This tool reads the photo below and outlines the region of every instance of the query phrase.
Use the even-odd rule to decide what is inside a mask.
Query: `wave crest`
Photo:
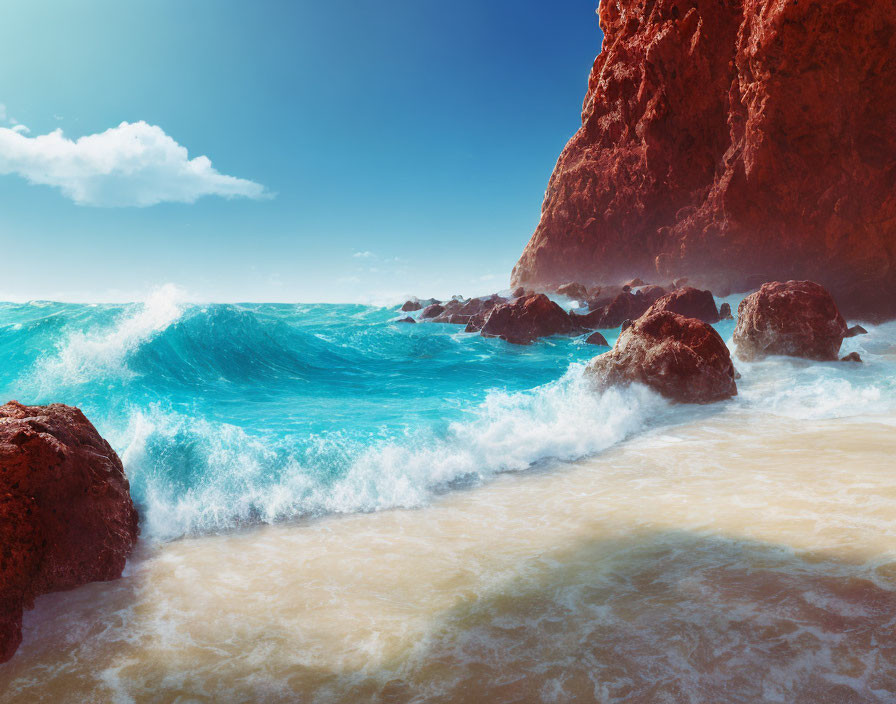
[[[669,408],[666,402],[642,386],[596,394],[582,377],[582,365],[576,364],[558,381],[531,391],[516,393],[494,392],[464,420],[450,424],[446,433],[440,436],[427,429],[407,432],[403,438],[371,443],[370,438],[334,433],[293,438],[253,437],[235,426],[210,423],[154,408],[149,412],[135,411],[125,435],[123,457],[137,499],[143,506],[147,533],[165,540],[186,534],[225,530],[244,523],[271,522],[304,516],[423,506],[434,494],[459,485],[473,485],[502,472],[521,471],[547,459],[572,460],[596,453],[640,431]]]

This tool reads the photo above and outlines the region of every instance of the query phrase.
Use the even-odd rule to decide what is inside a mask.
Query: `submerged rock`
[[[138,520],[120,458],[77,408],[57,404],[41,407],[28,407],[13,401],[0,407],[0,598],[0,661],[8,660],[20,644],[22,610],[32,607],[35,596],[73,588],[89,582],[119,578],[138,535]]]
[[[545,286],[574,279],[587,285],[639,276],[647,280],[658,273],[665,280],[686,277],[714,290],[748,291],[750,277],[761,273],[762,281],[807,278],[825,284],[850,315],[896,315],[896,190],[893,179],[896,146],[896,4],[890,0],[795,0],[783,2],[693,0],[601,1],[602,47],[592,69],[581,114],[582,125],[560,156],[546,192],[540,223],[513,271],[512,285]]]
[[[599,389],[622,384],[643,383],[671,400],[684,403],[708,403],[727,399],[737,394],[734,369],[727,346],[717,332],[708,323],[667,311],[662,311],[643,316],[621,333],[612,350],[593,359],[586,369],[586,373]]]
[[[738,320],[733,338],[738,358],[748,361],[771,355],[786,355],[822,361],[836,361],[843,340],[847,333],[847,326],[833,298],[821,285],[809,281],[769,282],[742,301],[738,309]]]
[[[686,317],[695,318],[711,324],[719,322],[720,315],[711,292],[707,290],[701,290],[691,287],[685,287],[664,295],[651,305],[648,312],[658,312],[666,310],[677,313]]]
[[[396,322],[400,324],[416,324],[416,320],[414,318],[410,317],[407,317],[399,319]]]
[[[528,344],[539,338],[548,336],[574,333],[578,329],[570,317],[560,306],[552,301],[545,294],[535,294],[497,305],[489,314],[481,329],[481,335],[489,337],[498,337],[515,344]]]

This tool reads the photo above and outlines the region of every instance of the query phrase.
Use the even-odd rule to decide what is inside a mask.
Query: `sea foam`
[[[342,432],[307,438],[254,438],[236,426],[191,418],[155,407],[147,411],[135,411],[118,441],[126,444],[122,456],[136,494],[141,500],[148,535],[163,539],[194,533],[225,530],[244,523],[267,522],[330,513],[349,513],[424,506],[438,492],[479,483],[498,473],[525,470],[548,459],[573,460],[599,452],[636,433],[669,411],[669,404],[644,387],[595,393],[582,376],[583,366],[576,364],[559,380],[525,393],[493,392],[463,420],[452,422],[441,437],[430,429],[408,430],[401,439],[370,443]]]
[[[184,309],[184,291],[171,284],[167,284],[152,292],[144,302],[133,306],[121,316],[111,328],[87,331],[77,330],[71,331],[57,346],[56,352],[42,357],[34,369],[32,377],[39,387],[44,389],[93,382],[109,375],[120,375],[128,373],[126,362],[128,355],[154,336],[167,328],[180,317]]]

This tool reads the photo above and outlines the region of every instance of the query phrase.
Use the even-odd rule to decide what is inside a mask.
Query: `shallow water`
[[[146,546],[121,581],[40,598],[37,610],[26,615],[26,641],[14,660],[0,669],[0,682],[9,687],[3,701],[223,701],[758,702],[890,702],[896,697],[896,480],[893,469],[896,441],[891,425],[837,420],[811,421],[756,418],[732,409],[700,422],[658,430],[584,462],[500,478],[483,487],[446,495],[425,508],[328,518]]]
[[[844,343],[867,359],[864,365],[773,359],[740,367],[739,397],[707,407],[673,407],[642,388],[595,395],[580,382],[582,362],[598,351],[575,340],[549,340],[524,349],[464,334],[449,326],[394,326],[394,311],[354,307],[184,307],[165,290],[141,307],[8,306],[0,315],[0,347],[14,363],[4,367],[3,389],[24,401],[78,400],[122,454],[144,517],[144,537],[122,580],[40,598],[25,618],[24,643],[13,660],[0,668],[0,701],[431,702],[893,702],[896,693],[896,323]]]

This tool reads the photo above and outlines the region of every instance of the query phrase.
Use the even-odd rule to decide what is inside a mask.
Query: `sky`
[[[506,288],[511,269],[538,222],[545,187],[560,151],[578,127],[589,70],[602,42],[593,0],[556,3],[542,0],[252,0],[159,0],[136,2],[113,0],[34,0],[5,8],[0,38],[0,224],[0,300],[131,301],[164,284],[174,284],[196,301],[387,302],[406,296],[476,295]]]

